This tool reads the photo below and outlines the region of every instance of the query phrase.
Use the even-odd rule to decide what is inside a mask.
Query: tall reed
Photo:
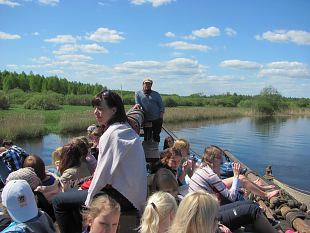
[[[65,112],[61,114],[59,123],[59,127],[60,133],[64,134],[68,133],[77,132],[81,132],[85,131],[86,132],[87,127],[92,124],[96,123],[96,121],[93,113],[90,109],[86,111],[78,112]]]
[[[191,108],[185,107],[187,108],[167,108],[164,117],[164,121],[167,123],[171,123],[185,121],[193,121],[213,119],[233,118],[237,117],[248,116],[249,112],[241,108],[237,108],[217,107],[189,107]]]
[[[17,114],[13,112],[3,115],[1,113],[0,120],[0,124],[1,128],[0,133],[0,138],[10,139],[13,140],[21,138],[36,138],[41,136],[45,134],[44,125],[44,118],[42,114],[38,113],[33,114],[25,113],[19,113]]]

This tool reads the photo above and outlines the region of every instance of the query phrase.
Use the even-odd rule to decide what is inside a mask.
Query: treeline
[[[65,79],[61,79],[56,76],[46,77],[30,72],[29,74],[4,71],[0,72],[0,109],[8,109],[11,104],[22,104],[24,108],[33,109],[45,109],[45,110],[62,108],[61,105],[90,105],[92,99],[95,94],[107,87],[97,84],[85,84],[78,82],[71,82]],[[220,95],[212,95],[208,96],[201,93],[193,94],[189,96],[185,96],[161,94],[166,107],[190,106],[203,107],[209,106],[230,107],[237,107],[250,108],[261,114],[271,115],[282,110],[286,110],[292,108],[310,108],[310,98],[290,98],[282,96],[276,89],[270,86],[263,89],[259,95],[252,96],[246,95],[241,95],[228,93]],[[134,91],[116,90],[122,98],[125,105],[134,105]]]
[[[97,84],[92,85],[90,84],[85,84],[78,82],[71,82],[66,79],[61,79],[55,76],[46,77],[42,75],[34,74],[31,71],[28,75],[24,72],[19,74],[15,72],[11,72],[4,70],[6,71],[0,71],[0,90],[7,92],[13,89],[20,89],[25,92],[36,92],[40,93],[43,92],[50,91],[65,95],[78,95],[89,94],[93,95],[97,93],[103,89],[103,85]]]

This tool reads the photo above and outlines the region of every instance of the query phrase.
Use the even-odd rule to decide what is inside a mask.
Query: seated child
[[[20,232],[26,233],[30,232],[51,233],[55,232],[52,219],[44,212],[38,209],[35,198],[34,194],[29,185],[25,180],[10,180],[5,186],[1,195],[2,200],[2,204],[5,208],[13,221],[7,228],[2,231],[2,233],[15,232],[19,233]]]
[[[119,221],[120,215],[120,207],[119,203],[107,195],[101,195],[94,199],[91,203],[87,210],[82,213],[84,221],[86,225],[86,230],[82,233],[88,233],[105,232],[116,233]]]

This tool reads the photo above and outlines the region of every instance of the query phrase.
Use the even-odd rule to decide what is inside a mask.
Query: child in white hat
[[[14,232],[21,232],[26,233],[30,232],[51,233],[55,232],[52,219],[44,212],[38,209],[34,194],[31,188],[28,183],[24,180],[12,180],[7,183],[3,189],[1,196],[2,200],[2,204],[6,209],[8,213],[12,219],[12,223],[8,227],[4,229],[1,233]]]

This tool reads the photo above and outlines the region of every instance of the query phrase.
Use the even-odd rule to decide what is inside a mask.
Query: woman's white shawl
[[[146,201],[147,193],[147,178],[145,156],[141,141],[136,133],[128,124],[115,123],[108,128],[101,137],[99,143],[99,152],[97,166],[90,186],[85,204],[89,206],[92,199],[98,192],[108,184],[112,185],[117,190],[124,196],[140,211],[141,211]]]

